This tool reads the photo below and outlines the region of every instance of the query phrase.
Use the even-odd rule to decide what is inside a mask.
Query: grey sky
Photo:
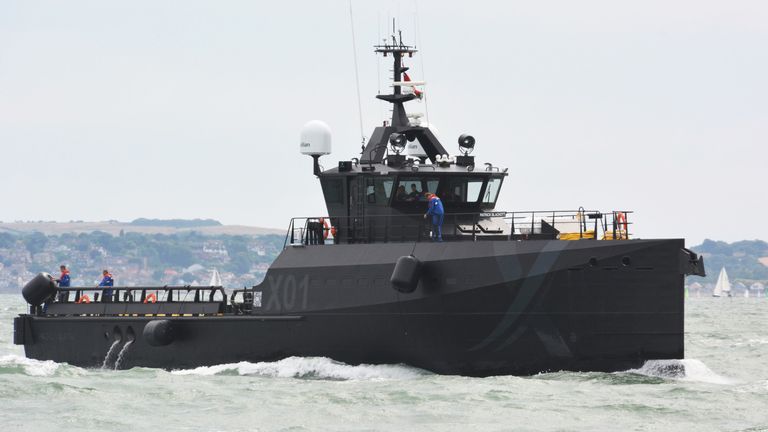
[[[320,160],[327,168],[360,152],[348,1],[235,2],[159,1],[5,1],[0,4],[0,220],[128,220],[138,217],[180,218],[211,217],[226,223],[286,227],[291,216],[322,214],[325,210],[309,158],[298,154],[298,132],[305,121],[321,118],[334,130],[334,153]],[[588,208],[635,210],[636,232],[643,237],[686,237],[691,244],[709,238],[729,240],[768,238],[766,183],[768,116],[768,3],[761,1],[696,1],[641,1],[418,2],[421,56],[410,62],[412,78],[428,80],[429,114],[447,148],[454,152],[456,136],[467,131],[478,138],[477,158],[511,168],[498,207],[506,210]],[[387,16],[399,15],[406,40],[414,41],[415,2],[353,2],[366,134],[387,115],[385,103],[376,101],[378,68],[383,83],[389,65],[377,60],[370,47],[384,34]],[[424,112],[424,104],[411,102],[409,110]]]

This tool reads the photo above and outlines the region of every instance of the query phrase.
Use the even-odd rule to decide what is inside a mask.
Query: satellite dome
[[[314,120],[305,124],[301,129],[300,146],[300,151],[302,154],[314,156],[331,154],[331,128],[324,122],[318,120]]]

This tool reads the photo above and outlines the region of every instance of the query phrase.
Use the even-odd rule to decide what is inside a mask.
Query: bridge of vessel
[[[386,229],[391,217],[412,216],[398,219],[399,223],[414,228],[420,225],[419,218],[427,209],[427,193],[434,193],[442,199],[447,218],[455,215],[493,210],[506,172],[488,164],[481,168],[475,167],[473,156],[463,155],[449,160],[446,149],[430,129],[408,119],[404,103],[418,98],[415,93],[403,93],[403,75],[408,69],[403,63],[404,57],[412,57],[417,47],[404,44],[401,38],[393,35],[390,40],[374,47],[376,52],[393,60],[393,89],[391,94],[376,97],[392,104],[392,119],[374,130],[359,158],[348,161],[340,161],[338,167],[324,171],[320,170],[315,157],[315,173],[319,177],[329,216],[333,220],[340,237],[355,231],[365,230],[381,231]],[[420,157],[408,157],[400,153],[402,149],[390,145],[392,136],[399,136],[403,142],[418,142],[424,152]]]

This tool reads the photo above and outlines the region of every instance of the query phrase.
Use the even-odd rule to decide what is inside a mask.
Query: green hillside
[[[704,257],[707,277],[703,279],[696,277],[689,280],[705,281],[714,283],[721,268],[725,267],[732,280],[753,281],[768,281],[768,267],[760,262],[760,258],[765,258],[764,262],[768,263],[768,243],[760,240],[747,240],[729,243],[707,239],[700,245],[690,248]]]

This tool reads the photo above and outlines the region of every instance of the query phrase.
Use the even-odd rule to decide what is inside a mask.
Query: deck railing
[[[442,231],[443,241],[518,240],[547,239],[574,240],[588,239],[601,240],[621,240],[629,238],[631,222],[628,217],[634,212],[627,210],[604,211],[580,209],[576,210],[496,211],[465,213],[445,213]],[[412,242],[431,241],[431,231],[433,227],[429,218],[425,219],[422,214],[399,214],[393,215],[299,217],[291,218],[284,242],[284,247],[346,243],[363,243]]]
[[[59,293],[67,293],[66,301],[78,303],[84,302],[87,298],[88,302],[132,303],[165,302],[191,302],[195,303],[206,302],[227,302],[226,291],[220,286],[201,286],[183,285],[185,286],[125,287],[121,286],[105,287],[58,287],[57,300]],[[105,292],[109,290],[113,291],[111,295],[105,298]],[[75,293],[73,298],[69,299],[71,292]]]

